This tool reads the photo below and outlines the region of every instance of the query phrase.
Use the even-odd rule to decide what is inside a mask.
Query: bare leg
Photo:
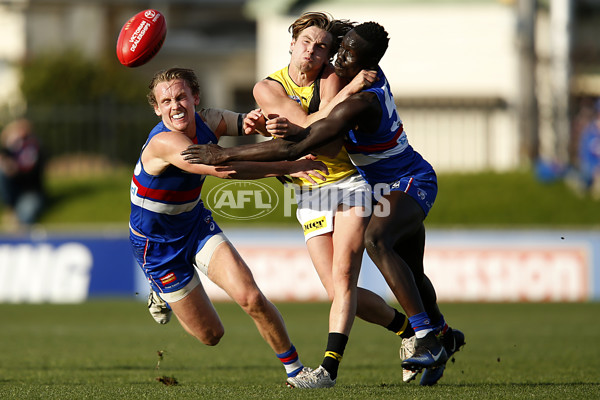
[[[332,301],[334,296],[332,272],[333,252],[333,245],[332,233],[321,234],[308,239],[306,245],[314,267],[327,293],[329,300]]]
[[[357,311],[357,286],[364,249],[363,238],[366,225],[366,219],[357,215],[360,209],[355,207],[345,211],[338,210],[335,216],[333,238],[333,251],[332,269],[334,296],[330,310],[329,331],[349,335]]]
[[[232,245],[228,242],[224,242],[217,246],[209,264],[208,277],[228,294],[253,320],[259,332],[263,338],[277,354],[284,353],[290,349],[291,343],[283,319],[275,306],[265,297],[256,284],[250,270]]]
[[[224,334],[224,328],[216,311],[205,292],[201,283],[186,297],[178,301],[169,303],[174,313],[186,331],[206,345],[215,346]]]
[[[415,279],[410,267],[395,249],[396,245],[412,238],[418,233],[423,224],[424,213],[416,201],[403,192],[395,191],[385,196],[390,203],[390,215],[382,216],[372,215],[365,236],[365,244],[369,255],[383,275],[396,298],[409,317],[425,311]]]
[[[394,249],[409,266],[412,272],[423,303],[426,311],[433,322],[438,321],[442,316],[437,304],[437,296],[434,288],[430,280],[424,273],[423,261],[425,244],[425,226],[421,224],[416,233],[405,240],[397,243]]]
[[[357,310],[356,315],[363,320],[367,322],[386,327],[391,323],[395,315],[395,311],[382,297],[371,291],[360,287],[357,287]]]
[[[337,263],[347,263],[347,267],[337,267],[337,274],[345,274],[346,283],[342,285],[341,293],[345,292],[347,287],[348,271],[353,268],[356,272],[355,286],[357,281],[362,259],[363,246],[362,241],[366,222],[362,217],[343,215],[337,212],[336,217],[334,234],[330,233],[313,237],[307,241],[307,246],[311,259],[331,302],[333,302],[335,293],[333,273],[334,255],[334,247],[336,252],[343,254],[338,259]],[[368,322],[386,327],[390,324],[395,315],[395,310],[386,303],[384,299],[375,293],[363,288],[357,288],[356,295],[356,316]],[[332,321],[330,313],[330,331],[345,333],[350,331],[345,320]],[[344,252],[353,252],[352,256],[342,260]],[[356,263],[350,267],[350,262]],[[332,303],[332,313],[335,310]],[[364,221],[359,224],[360,219]],[[334,236],[336,241],[334,246]]]

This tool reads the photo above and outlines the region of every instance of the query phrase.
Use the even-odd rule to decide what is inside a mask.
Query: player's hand
[[[275,114],[269,114],[267,117],[266,127],[267,131],[271,136],[276,137],[285,137],[294,135],[298,133],[302,130],[302,127],[296,125],[291,122],[285,117],[280,116]]]
[[[182,151],[181,154],[187,162],[191,164],[195,164],[216,165],[220,164],[219,156],[222,152],[223,148],[216,144],[194,144],[189,146],[186,150]]]
[[[314,178],[318,179],[322,182],[326,181],[326,175],[329,175],[328,169],[324,163],[317,161],[306,159],[301,159],[293,162],[294,166],[298,171],[290,173],[290,176],[298,178],[302,178],[314,185],[319,184]]]
[[[272,136],[277,137],[284,137],[290,133],[290,129],[291,125],[288,119],[284,117],[274,114],[269,114],[267,118],[266,124],[265,124],[267,132]]]
[[[271,136],[267,131],[265,126],[266,120],[263,114],[261,109],[256,109],[247,113],[243,121],[243,131],[245,135],[248,135],[258,133],[264,136]]]
[[[378,79],[376,70],[361,70],[352,80],[348,85],[349,90],[353,93],[357,93],[364,89],[371,87]]]

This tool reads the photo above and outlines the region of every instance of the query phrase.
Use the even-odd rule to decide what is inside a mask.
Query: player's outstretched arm
[[[184,160],[191,164],[219,165],[226,164],[236,161],[273,161],[288,160],[289,145],[293,143],[286,140],[273,140],[271,141],[228,148],[223,148],[216,144],[196,145],[191,145],[185,150],[181,152]]]
[[[324,182],[328,173],[328,169],[322,162],[308,159],[301,159],[296,161],[263,162],[245,161],[236,161],[223,165],[214,166],[216,174],[215,176],[226,179],[254,179],[270,177],[276,177],[284,175],[292,175],[304,178],[312,184],[317,184],[316,178]]]
[[[322,146],[327,144],[343,136],[348,130],[373,116],[373,113],[378,105],[374,95],[363,92],[353,96],[335,107],[327,118],[317,121],[296,135],[261,143],[227,148],[222,148],[217,145],[191,145],[181,153],[186,161],[193,164],[200,164],[217,165],[234,161],[264,161],[295,160]]]

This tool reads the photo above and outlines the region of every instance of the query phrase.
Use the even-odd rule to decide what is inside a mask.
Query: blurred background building
[[[373,0],[367,3],[357,0],[296,1],[288,0],[119,0],[6,0],[0,1],[0,126],[13,118],[25,115],[42,128],[37,128],[54,161],[77,154],[94,155],[107,166],[132,161],[153,122],[143,96],[148,80],[156,70],[176,65],[194,68],[201,81],[204,105],[246,111],[254,107],[251,91],[255,82],[289,61],[289,24],[304,11],[327,11],[335,17],[360,22],[373,20],[382,24],[390,34],[390,47],[381,64],[389,79],[411,142],[441,171],[511,170],[529,165],[540,158],[565,165],[572,163],[581,122],[594,98],[600,95],[600,44],[597,40],[600,23],[600,1],[594,0]],[[130,16],[146,8],[156,8],[166,16],[168,30],[166,40],[158,56],[146,65],[130,70],[117,63],[114,46],[120,29]],[[39,59],[51,57],[55,61],[62,54],[69,60],[78,59],[110,72],[89,75],[88,81],[110,76],[117,87],[90,98],[73,93],[57,100],[56,90],[43,82],[37,86],[48,87],[48,94],[22,84],[43,75],[32,67]],[[53,70],[42,65],[41,71],[54,71],[46,80],[63,87],[80,78],[66,68]],[[137,100],[114,94],[127,88],[139,95]],[[79,84],[81,93],[95,91]]]

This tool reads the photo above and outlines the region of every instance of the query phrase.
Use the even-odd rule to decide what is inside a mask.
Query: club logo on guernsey
[[[302,105],[302,100],[299,96],[295,95],[290,95],[289,98],[295,101],[299,104]]]
[[[214,221],[213,221],[211,216],[206,216],[204,220],[206,224],[208,224],[211,232],[214,231],[215,227],[215,225]]]

